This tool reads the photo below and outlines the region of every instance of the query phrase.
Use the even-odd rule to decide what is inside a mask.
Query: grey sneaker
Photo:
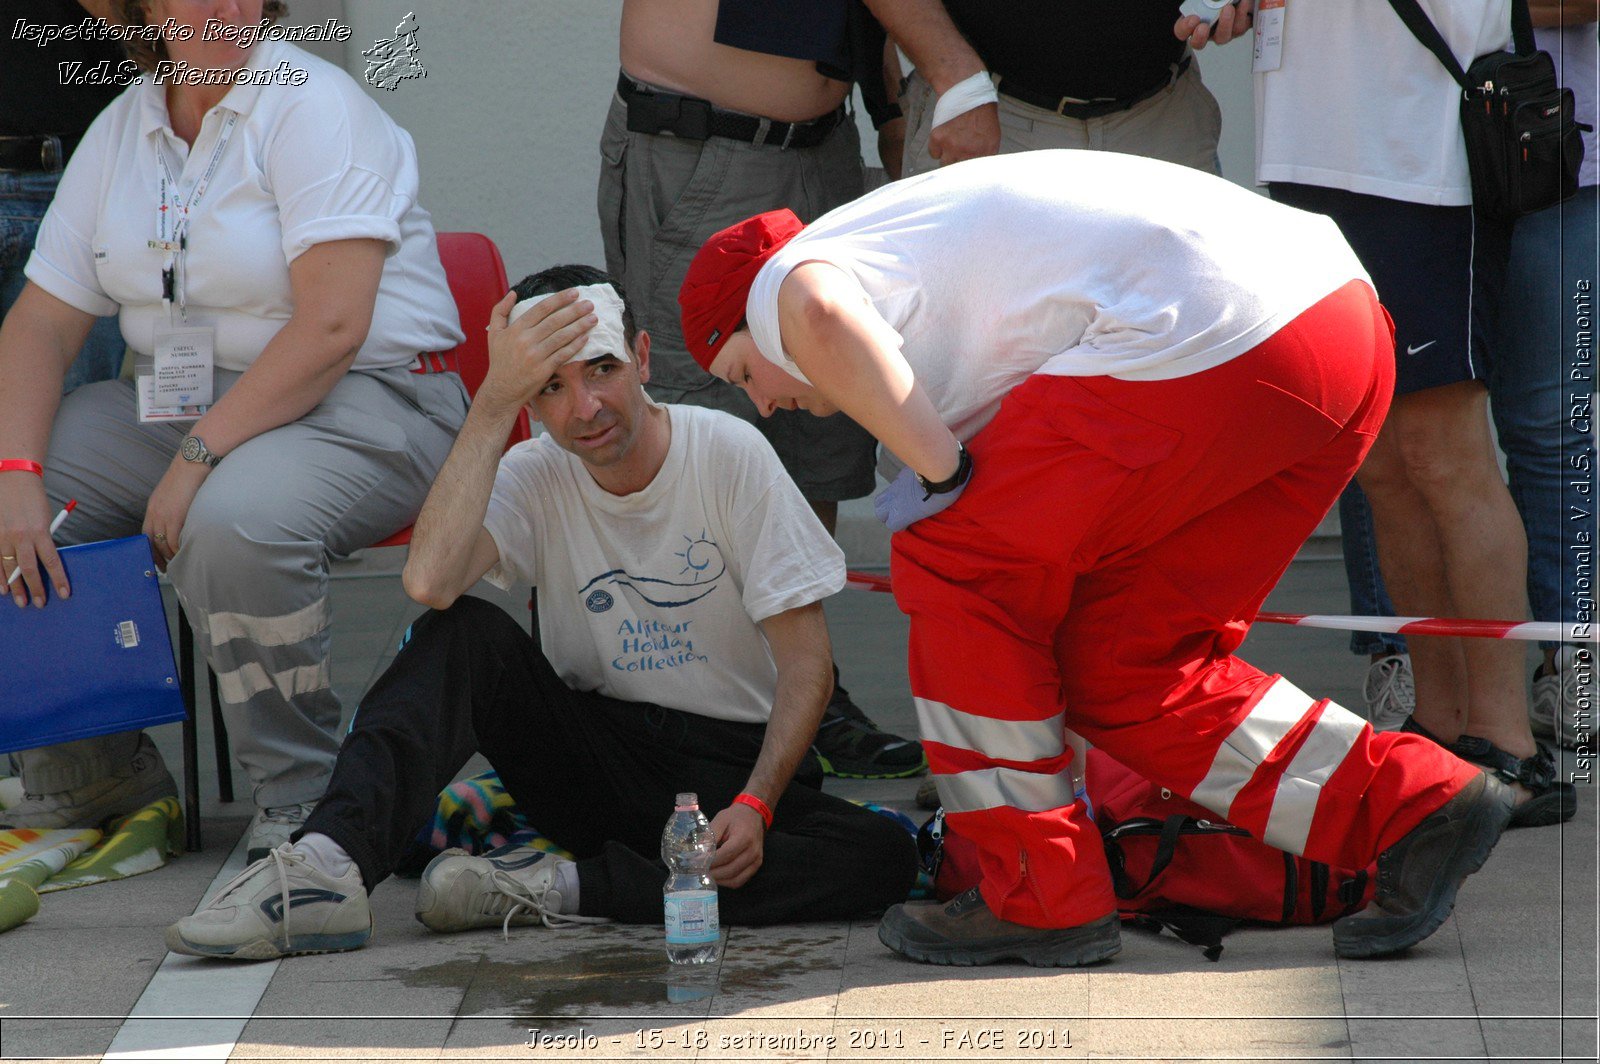
[[[609,923],[607,918],[561,914],[562,896],[556,885],[556,872],[562,860],[531,846],[507,845],[476,857],[460,849],[447,850],[435,857],[423,871],[416,896],[416,918],[433,931],[447,933],[498,925],[507,936],[510,924],[552,926]]]
[[[133,813],[162,798],[177,796],[177,787],[159,752],[148,736],[142,734],[135,755],[126,766],[101,779],[76,789],[48,794],[27,794],[24,801],[0,812],[0,828],[26,828],[38,830],[82,828],[98,828],[109,818]]]
[[[364,946],[370,938],[372,924],[367,895],[359,871],[354,867],[337,879],[321,872],[286,844],[246,867],[200,910],[168,927],[165,941],[172,953],[249,960],[268,960],[285,956],[351,950]]]
[[[1451,912],[1460,883],[1482,866],[1511,817],[1514,798],[1506,784],[1481,773],[1446,803],[1378,856],[1378,886],[1372,902],[1364,910],[1333,922],[1333,934],[1337,955],[1347,958],[1372,958],[1402,951],[1430,936]]]
[[[1367,716],[1375,731],[1390,731],[1398,729],[1415,710],[1415,689],[1410,654],[1390,654],[1371,664],[1365,680],[1363,694],[1367,709]]]
[[[1556,651],[1553,670],[1535,675],[1530,712],[1531,729],[1537,734],[1551,738],[1562,748],[1573,749],[1580,745],[1580,731],[1593,729],[1595,698],[1594,655],[1589,649],[1565,644]]]
[[[264,859],[270,852],[289,843],[291,835],[302,827],[315,807],[315,803],[299,803],[265,808],[258,811],[251,825],[247,851],[247,860],[253,862]]]
[[[878,937],[887,947],[913,960],[931,964],[973,966],[1014,960],[1041,967],[1083,966],[1104,960],[1120,951],[1120,921],[1116,912],[1074,928],[1037,928],[1009,922],[994,915],[976,886],[945,904],[934,902],[903,903],[892,906],[879,922]]]

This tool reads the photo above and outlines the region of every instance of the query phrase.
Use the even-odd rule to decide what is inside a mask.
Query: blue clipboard
[[[148,540],[142,535],[61,549],[60,554],[73,593],[66,599],[50,598],[44,608],[18,608],[7,598],[0,598],[0,644],[13,679],[0,686],[0,752],[19,750],[181,720],[186,717],[161,594]]]

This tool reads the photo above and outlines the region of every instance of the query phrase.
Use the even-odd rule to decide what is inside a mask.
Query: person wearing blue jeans
[[[23,269],[33,249],[41,221],[54,195],[61,173],[0,171],[0,320],[15,301],[26,282]],[[120,372],[125,349],[116,316],[97,319],[76,361],[70,366],[63,383],[62,395],[81,385],[117,377]]]
[[[1582,619],[1580,599],[1593,601],[1591,585],[1585,594],[1581,568],[1591,573],[1595,504],[1595,444],[1591,412],[1595,381],[1592,338],[1597,296],[1597,227],[1600,223],[1600,185],[1590,183],[1572,199],[1519,220],[1515,231],[1496,362],[1490,380],[1491,409],[1508,468],[1511,492],[1527,526],[1529,545],[1529,597],[1535,619],[1573,622]],[[1535,676],[1532,715],[1535,729],[1571,748],[1593,723],[1593,654],[1572,645],[1545,643],[1543,662]],[[1582,548],[1581,534],[1590,537],[1587,549]]]

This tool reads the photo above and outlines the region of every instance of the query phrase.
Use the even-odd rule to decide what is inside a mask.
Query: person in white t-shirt
[[[70,591],[48,529],[53,514],[74,497],[79,504],[59,536],[67,544],[145,533],[169,576],[215,675],[234,755],[248,774],[257,814],[247,846],[262,853],[287,837],[326,785],[337,751],[341,708],[330,683],[329,561],[387,537],[412,522],[466,412],[466,394],[456,372],[416,373],[423,353],[448,352],[463,339],[428,213],[418,205],[418,168],[413,141],[342,70],[284,42],[238,45],[240,38],[206,31],[209,18],[248,28],[284,13],[277,0],[216,4],[174,0],[118,0],[130,25],[183,27],[188,34],[137,43],[132,53],[144,74],[97,116],[67,166],[26,268],[27,284],[0,330],[0,564],[22,572],[8,592],[18,607]],[[131,731],[17,754],[27,801],[0,814],[0,825],[40,828],[89,827],[176,791],[157,750],[141,732]],[[58,402],[64,366],[97,316],[115,314],[142,371],[137,379],[90,384]],[[176,391],[158,398],[152,368]]]
[[[949,903],[894,906],[879,926],[880,939],[909,958],[939,964],[1087,965],[1119,950],[1116,905],[1097,830],[1073,791],[1064,728],[1281,849],[1351,868],[1379,859],[1381,885],[1374,906],[1333,925],[1336,949],[1347,958],[1395,953],[1429,935],[1449,911],[1457,885],[1483,861],[1511,811],[1508,790],[1419,736],[1375,733],[1360,718],[1233,657],[1263,600],[1361,461],[1384,418],[1392,385],[1392,332],[1360,265],[1329,220],[1287,208],[1188,167],[1099,151],[1045,151],[972,161],[889,185],[806,226],[780,211],[718,233],[695,258],[680,296],[689,347],[712,374],[745,388],[760,408],[843,409],[906,464],[875,504],[892,531],[894,594],[911,619],[910,682],[949,826],[979,846],[982,883]]]
[[[1370,534],[1364,504],[1353,492],[1341,505],[1341,527],[1353,575],[1374,552],[1394,611],[1401,615],[1522,619],[1528,617],[1528,544],[1523,521],[1495,459],[1487,408],[1497,351],[1496,321],[1505,288],[1511,233],[1509,224],[1481,217],[1473,208],[1460,111],[1461,89],[1439,59],[1420,43],[1387,0],[1348,0],[1342,3],[1293,3],[1282,9],[1281,47],[1256,62],[1256,178],[1280,202],[1333,217],[1368,271],[1396,327],[1396,392],[1388,420],[1357,479],[1370,507]],[[1573,817],[1578,805],[1573,785],[1560,780],[1552,753],[1530,731],[1523,649],[1516,641],[1407,636],[1415,682],[1413,711],[1398,706],[1378,724],[1421,733],[1497,773],[1518,795],[1513,827],[1552,825]],[[1420,6],[1462,66],[1511,45],[1512,0],[1420,0]],[[1250,0],[1244,0],[1218,20],[1214,39],[1222,44],[1249,22]],[[1198,49],[1212,30],[1197,30],[1191,15],[1174,27]],[[1352,599],[1367,595],[1373,578],[1354,576]],[[1379,602],[1360,602],[1357,612],[1378,613]]]
[[[488,757],[527,822],[578,858],[560,861],[533,847],[508,846],[477,857],[450,850],[428,865],[418,890],[417,916],[437,932],[520,923],[662,922],[660,828],[680,792],[696,792],[719,839],[711,869],[725,922],[742,925],[851,918],[904,899],[916,875],[916,847],[896,822],[821,792],[817,765],[795,781],[831,692],[831,650],[820,601],[844,586],[844,559],[757,430],[729,414],[647,399],[651,346],[604,273],[590,267],[557,267],[527,279],[496,308],[490,327],[491,369],[419,519],[403,579],[409,595],[435,609],[416,622],[393,665],[363,698],[326,794],[294,842],[273,851],[167,934],[168,948],[181,953],[254,959],[363,946],[371,931],[367,892],[392,871],[412,838],[433,816],[439,792],[476,751]],[[533,585],[539,595],[536,641],[499,608],[464,595],[482,576],[503,587]],[[500,455],[501,444],[524,405],[547,432]]]

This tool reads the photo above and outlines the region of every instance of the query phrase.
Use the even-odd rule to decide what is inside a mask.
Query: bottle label
[[[688,945],[716,943],[720,933],[716,890],[675,891],[664,896],[666,935],[668,943]]]

